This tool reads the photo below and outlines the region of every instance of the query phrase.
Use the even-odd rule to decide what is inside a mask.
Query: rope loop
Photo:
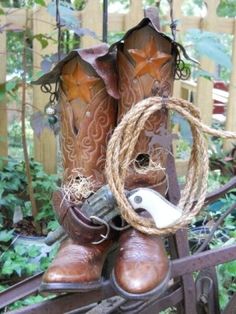
[[[130,165],[131,157],[140,134],[144,127],[145,123],[153,113],[162,109],[163,101],[161,97],[150,97],[139,102],[130,109],[123,117],[121,121],[116,128],[108,144],[106,160],[106,178],[111,190],[117,201],[121,215],[130,225],[142,232],[147,234],[160,235],[174,233],[179,229],[185,227],[199,212],[203,206],[207,191],[207,184],[209,164],[207,142],[204,133],[218,137],[236,139],[236,133],[232,132],[212,129],[201,122],[199,110],[188,101],[176,98],[168,98],[166,101],[166,109],[176,112],[183,116],[189,122],[193,138],[193,142],[186,179],[186,184],[184,188],[181,192],[181,198],[179,202],[178,207],[182,209],[182,216],[175,224],[168,227],[160,229],[156,227],[152,219],[139,216],[133,209],[126,197],[125,192],[125,180],[128,168],[123,165]]]

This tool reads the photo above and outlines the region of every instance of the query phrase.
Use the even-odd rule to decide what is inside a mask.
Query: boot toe
[[[163,284],[163,283],[168,281],[169,277],[169,270],[168,268],[160,274],[159,268],[147,263],[148,264],[141,264],[137,265],[129,264],[131,265],[125,264],[122,270],[118,271],[114,271],[115,280],[117,284],[120,288],[128,293],[133,294],[143,294],[151,292]]]
[[[151,237],[134,230],[128,230],[120,237],[120,249],[116,261],[112,276],[112,281],[115,289],[126,298],[135,299],[144,299],[162,294],[167,286],[170,278],[170,264],[160,237]]]

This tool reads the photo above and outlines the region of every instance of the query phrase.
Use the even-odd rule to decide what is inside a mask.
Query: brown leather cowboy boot
[[[62,244],[54,261],[44,275],[41,286],[42,291],[55,291],[60,292],[85,290],[97,288],[100,283],[103,264],[107,254],[113,243],[113,234],[107,234],[106,226],[94,223],[83,215],[80,209],[83,200],[104,184],[104,177],[103,173],[105,161],[106,146],[108,137],[116,123],[117,103],[115,99],[117,96],[113,82],[114,71],[112,57],[108,56],[102,59],[109,49],[105,44],[94,48],[74,51],[57,65],[53,72],[60,74],[60,92],[61,143],[64,171],[64,177],[62,189],[54,193],[53,200],[54,207],[58,215],[58,219],[71,239],[66,241]],[[106,66],[106,72],[102,71]]]
[[[157,96],[167,97],[171,94],[173,85],[175,57],[175,50],[170,39],[165,36],[158,31],[149,19],[144,19],[139,25],[128,32],[117,46],[117,57],[118,81],[120,95],[118,116],[118,120],[134,105],[141,100],[150,96]],[[168,259],[161,238],[157,236],[150,236],[133,229],[124,232],[120,239],[120,247],[113,272],[112,279],[116,290],[126,298],[148,298],[154,295],[158,295],[164,291],[168,283],[170,272]],[[162,132],[167,128],[167,122],[168,118],[166,110],[164,109],[160,112],[154,113],[145,125],[145,129],[141,134],[133,155],[133,162],[127,171],[126,188],[131,189],[139,187],[150,187],[165,196],[167,186],[167,180],[165,170],[168,152],[170,146],[163,144]],[[147,169],[151,161],[160,164],[160,171]],[[138,171],[141,169],[145,171]]]

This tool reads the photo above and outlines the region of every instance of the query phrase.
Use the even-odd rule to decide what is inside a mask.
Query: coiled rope
[[[147,120],[153,113],[163,108],[163,99],[159,97],[150,97],[139,102],[128,111],[116,128],[108,144],[106,160],[106,177],[111,190],[117,201],[122,217],[131,225],[135,228],[144,233],[161,235],[170,233],[174,233],[179,229],[184,227],[191,222],[192,218],[197,215],[203,206],[207,191],[207,184],[209,163],[207,142],[204,133],[214,136],[229,139],[236,139],[236,133],[232,132],[212,129],[201,122],[199,110],[188,101],[176,98],[170,98],[165,101],[165,108],[178,113],[184,117],[190,124],[193,137],[193,143],[188,168],[185,187],[182,191],[178,207],[182,209],[182,216],[175,224],[168,227],[160,229],[156,227],[152,219],[139,216],[133,209],[126,197],[124,189],[126,175],[132,156],[135,146]]]

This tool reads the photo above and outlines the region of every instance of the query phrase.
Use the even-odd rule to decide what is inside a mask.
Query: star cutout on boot
[[[159,81],[161,80],[160,73],[160,69],[166,62],[170,60],[171,56],[171,55],[165,53],[158,50],[155,43],[154,38],[152,37],[150,42],[147,43],[143,50],[137,49],[130,49],[128,50],[130,54],[136,63],[134,74],[136,76],[140,76],[146,74],[144,73],[148,73]]]
[[[66,87],[70,100],[74,99],[78,97],[79,98],[83,101],[87,103],[91,102],[91,96],[90,89],[99,81],[98,77],[88,75],[78,62],[73,72],[69,74],[66,74],[62,75],[62,79],[66,86]]]
[[[177,134],[173,134],[168,131],[164,125],[161,125],[159,130],[159,134],[155,134],[154,132],[145,131],[145,135],[151,139],[149,143],[149,150],[151,150],[152,149],[154,145],[158,144],[165,149],[169,151],[171,151],[172,142],[173,140],[177,140],[179,138]]]

